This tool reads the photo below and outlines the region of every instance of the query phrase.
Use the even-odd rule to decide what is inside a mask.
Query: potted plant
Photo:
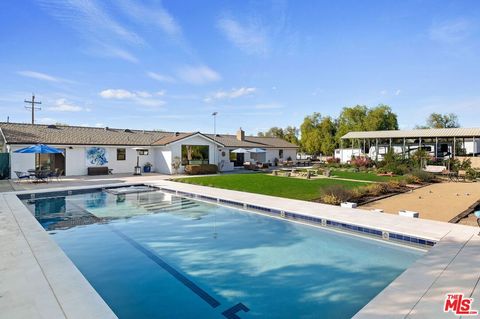
[[[181,158],[177,156],[173,159],[172,164],[172,169],[174,170],[174,174],[178,174],[178,171],[182,163],[181,159],[179,159]]]
[[[278,166],[279,160],[278,158],[274,158],[274,165],[275,167]]]
[[[150,162],[146,162],[143,167],[143,171],[146,173],[152,172],[151,171],[152,164]]]

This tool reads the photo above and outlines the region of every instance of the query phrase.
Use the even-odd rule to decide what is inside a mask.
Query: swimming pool
[[[290,222],[232,208],[202,202],[161,192],[115,195],[100,191],[82,194],[22,200],[25,204],[117,315],[123,318],[350,318],[385,287],[422,255],[421,251],[356,236]]]

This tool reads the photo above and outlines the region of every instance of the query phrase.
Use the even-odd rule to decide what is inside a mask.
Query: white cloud
[[[39,0],[42,5],[50,14],[66,24],[76,29],[81,34],[88,39],[98,39],[108,40],[113,37],[120,40],[135,44],[143,44],[144,41],[135,33],[129,30],[113,18],[102,5],[102,2],[95,1],[73,0]]]
[[[130,99],[136,97],[135,93],[122,89],[107,89],[100,92],[100,96],[103,98],[108,99]]]
[[[268,43],[265,29],[260,25],[252,23],[246,25],[242,25],[234,19],[223,17],[218,22],[218,28],[222,31],[229,41],[242,50],[249,54],[265,55],[268,51]]]
[[[16,73],[22,76],[40,80],[45,81],[59,83],[71,83],[72,81],[58,77],[53,76],[48,74],[29,70],[25,70],[23,71],[19,71]]]
[[[147,98],[152,97],[152,94],[148,92],[144,91],[138,91],[137,90],[136,95],[142,98]]]
[[[454,21],[450,21],[432,25],[429,31],[429,35],[432,40],[446,44],[452,44],[457,43],[463,40],[469,36],[471,29],[471,24],[467,20],[463,19],[459,19]]]
[[[217,81],[221,79],[221,76],[217,72],[205,65],[199,66],[185,66],[177,70],[178,77],[184,81],[189,83],[196,84],[204,84]]]
[[[137,63],[138,59],[125,49],[123,45],[136,46],[142,46],[146,43],[140,36],[123,25],[110,14],[105,2],[92,0],[93,1],[77,0],[38,0],[42,7],[51,15],[69,27],[73,28],[79,35],[89,43],[86,51],[99,56],[119,58],[131,62]]]
[[[164,105],[165,101],[154,98],[154,96],[160,96],[158,92],[153,94],[149,92],[143,91],[130,91],[123,89],[107,89],[100,92],[99,94],[102,98],[107,99],[124,100],[128,100],[140,105],[152,107],[156,107]]]
[[[55,102],[55,106],[46,108],[50,111],[65,112],[78,112],[83,110],[83,108],[67,102],[67,100],[63,98],[60,99],[57,99]]]
[[[401,90],[399,89],[398,88],[395,92],[396,97],[397,96],[401,94]]]
[[[122,48],[120,48],[114,45],[110,45],[103,43],[98,42],[95,47],[88,50],[87,51],[97,56],[106,57],[112,57],[117,58],[133,63],[139,63],[138,58],[127,50]]]
[[[151,78],[157,81],[170,83],[174,83],[176,82],[174,78],[170,76],[154,72],[147,72],[146,75]]]
[[[233,99],[253,94],[256,90],[256,88],[250,87],[244,87],[237,89],[233,89],[229,91],[219,91],[214,93],[214,94],[208,96],[203,100],[206,102],[210,102],[215,100],[228,99]]]
[[[380,91],[380,94],[383,95],[387,95],[388,93],[388,91],[387,90],[384,90]]]
[[[128,16],[136,21],[144,24],[157,26],[166,33],[172,36],[176,36],[181,34],[181,29],[179,25],[173,17],[159,2],[155,3],[155,6],[147,6],[137,1],[123,0],[116,1]]]

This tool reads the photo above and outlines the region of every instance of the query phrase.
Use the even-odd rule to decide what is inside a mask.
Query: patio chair
[[[465,170],[459,170],[458,173],[457,177],[459,181],[461,178],[465,183],[466,179],[466,175],[467,175]]]
[[[48,183],[48,179],[49,177],[50,171],[46,170],[40,170],[35,172],[35,181],[33,182],[44,182]]]
[[[26,172],[18,171],[14,171],[14,172],[19,180],[21,181],[24,180],[30,180],[30,173]]]
[[[56,178],[56,179],[58,182],[61,175],[62,175],[64,171],[59,169],[60,168],[56,168],[55,171],[49,172],[48,174],[48,178],[51,179]]]

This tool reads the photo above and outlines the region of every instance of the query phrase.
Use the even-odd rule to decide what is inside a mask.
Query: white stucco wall
[[[96,146],[105,148],[107,152],[107,158],[108,162],[105,166],[113,170],[113,173],[132,173],[137,160],[137,151],[131,146]],[[65,154],[66,158],[65,163],[65,176],[87,175],[87,168],[94,165],[87,165],[86,156],[86,149],[93,146],[85,146],[51,145],[50,146],[58,148],[65,149]],[[25,171],[35,168],[35,154],[30,154],[12,153],[16,150],[30,145],[24,145],[22,146],[11,146],[11,168],[12,178],[16,177],[14,171]],[[149,150],[149,155],[139,155],[139,163],[143,170],[144,163],[150,162],[153,166],[151,170],[155,171],[154,151],[152,147],[144,147]],[[117,148],[126,148],[126,159],[121,161],[117,161]]]
[[[87,174],[86,162],[85,147],[73,147],[71,150],[68,146],[66,149],[65,168],[65,176],[83,175]]]
[[[155,147],[153,149],[154,161],[153,165],[154,163],[155,172],[161,173],[164,174],[172,174],[172,154],[170,148],[166,147]]]
[[[11,173],[10,175],[12,179],[16,179],[17,175],[13,172],[18,171],[25,172],[30,169],[35,169],[35,154],[13,153],[14,151],[25,147],[30,145],[13,145],[9,147],[11,162],[10,164],[11,168]]]
[[[181,159],[181,151],[182,145],[209,145],[209,164],[216,164],[214,160],[214,155],[217,151],[217,161],[219,157],[219,153],[217,147],[213,142],[203,137],[199,136],[193,136],[188,138],[187,138],[174,143],[169,144],[169,148],[171,149],[171,160],[177,156]],[[182,164],[178,172],[181,173],[184,171],[184,167]]]

